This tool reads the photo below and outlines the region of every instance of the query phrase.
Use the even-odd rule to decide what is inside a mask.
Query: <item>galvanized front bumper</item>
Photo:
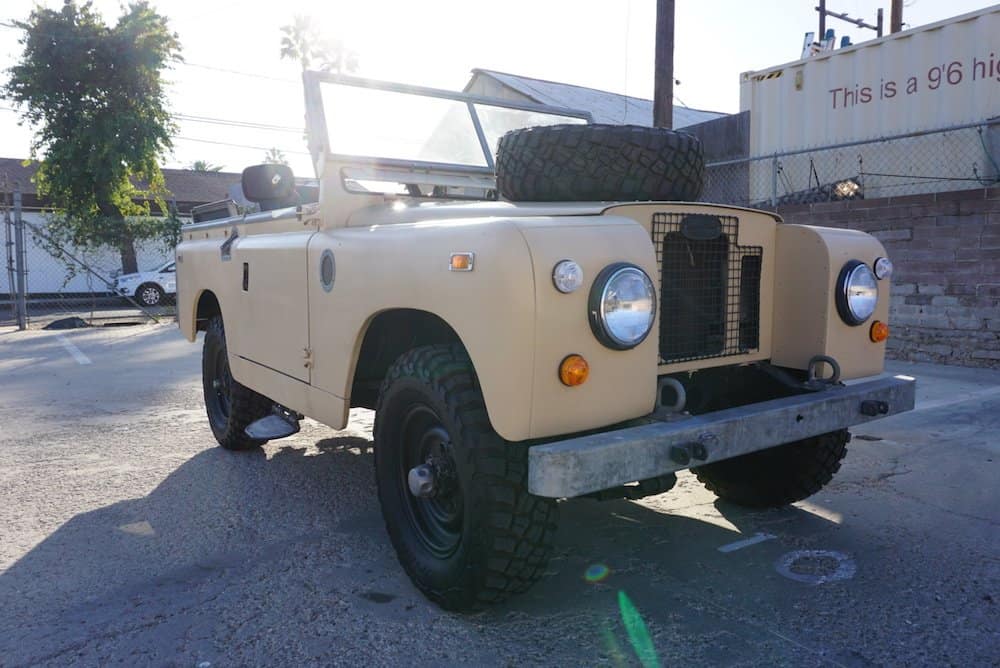
[[[763,402],[692,417],[685,417],[534,446],[529,450],[529,490],[536,495],[555,498],[578,496],[700,465],[746,454],[914,409],[916,381],[904,376],[880,378],[809,394]]]

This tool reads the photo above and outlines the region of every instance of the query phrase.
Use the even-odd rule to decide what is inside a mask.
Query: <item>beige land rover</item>
[[[882,374],[892,265],[878,239],[855,231],[786,224],[769,212],[698,203],[704,168],[699,141],[683,133],[645,127],[592,125],[584,112],[309,72],[305,75],[308,136],[319,187],[298,185],[288,167],[261,164],[243,172],[243,191],[260,211],[238,215],[233,201],[200,207],[177,249],[178,320],[189,341],[203,330],[204,395],[210,427],[223,448],[242,451],[296,432],[304,415],[342,429],[352,407],[375,408],[375,477],[386,526],[403,568],[428,597],[448,609],[471,609],[526,589],[542,575],[551,547],[559,500],[584,496],[633,499],[670,490],[678,470],[690,468],[713,493],[738,505],[778,506],[806,498],[831,480],[846,452],[849,426],[913,408],[914,381]]]

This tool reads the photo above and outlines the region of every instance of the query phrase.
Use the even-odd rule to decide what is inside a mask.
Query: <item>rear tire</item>
[[[508,132],[499,140],[496,165],[498,190],[504,198],[513,201],[694,201],[700,196],[704,178],[704,157],[700,141],[692,135],[661,128],[594,124],[590,125],[560,125],[525,128]]]
[[[205,334],[202,365],[204,398],[208,420],[214,436],[222,447],[231,450],[248,450],[262,446],[267,441],[250,438],[244,431],[248,425],[270,413],[273,403],[270,399],[244,386],[233,379],[229,366],[224,327],[221,316],[217,315],[211,319]]]
[[[846,444],[851,440],[848,430],[839,430],[753,453],[691,469],[700,481],[721,499],[743,506],[759,508],[783,506],[810,497],[831,481],[847,451]]]
[[[506,442],[492,430],[471,361],[461,346],[437,345],[417,348],[401,356],[390,369],[381,388],[374,424],[376,481],[385,524],[400,562],[415,585],[431,600],[448,610],[471,610],[526,590],[542,575],[550,554],[557,510],[555,501],[527,493],[527,445]],[[433,497],[414,497],[406,481],[409,469],[429,462],[435,467],[435,491]]]

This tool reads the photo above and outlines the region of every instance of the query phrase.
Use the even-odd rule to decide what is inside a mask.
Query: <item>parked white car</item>
[[[174,260],[170,260],[153,271],[133,273],[119,276],[115,279],[114,293],[123,296],[133,296],[142,306],[156,306],[161,304],[166,296],[176,296],[176,273]]]

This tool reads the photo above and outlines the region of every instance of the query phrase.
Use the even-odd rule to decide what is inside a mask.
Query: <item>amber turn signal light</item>
[[[889,328],[887,324],[877,320],[872,325],[870,329],[870,338],[872,342],[879,343],[885,341],[889,336]]]
[[[563,359],[559,367],[559,376],[562,383],[567,386],[571,387],[583,384],[589,378],[589,363],[580,355],[572,354]]]

